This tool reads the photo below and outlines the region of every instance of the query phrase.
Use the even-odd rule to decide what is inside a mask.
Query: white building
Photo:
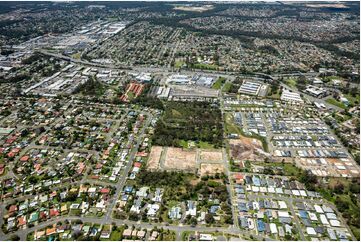
[[[295,103],[302,103],[304,102],[301,97],[299,93],[293,92],[292,92],[289,90],[284,88],[282,92],[282,94],[280,98],[283,101]]]

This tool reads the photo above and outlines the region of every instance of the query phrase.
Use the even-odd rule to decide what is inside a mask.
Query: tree
[[[318,182],[317,177],[309,171],[305,171],[307,170],[303,171],[299,179],[300,182],[304,183],[307,189],[313,191],[315,190],[315,187]]]
[[[29,183],[34,184],[36,184],[38,181],[38,177],[34,176],[30,176],[28,179]]]
[[[190,222],[191,226],[196,226],[197,224],[197,219],[194,217],[192,217],[189,222]]]
[[[129,214],[129,220],[134,221],[138,221],[139,219],[139,218],[137,214],[138,213],[132,212],[130,213]]]
[[[20,239],[20,237],[18,235],[14,234],[10,236],[10,240],[13,241],[19,241]]]
[[[337,209],[342,213],[348,209],[349,209],[349,203],[343,200],[338,196],[337,195],[335,202]]]
[[[340,194],[344,193],[344,185],[343,184],[338,182],[334,187],[334,192],[338,194]]]
[[[205,215],[205,221],[207,224],[211,224],[214,223],[215,220],[212,214],[208,213]]]

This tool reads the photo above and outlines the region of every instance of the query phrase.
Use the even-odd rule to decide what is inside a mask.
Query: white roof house
[[[272,234],[277,234],[278,232],[277,227],[275,223],[270,223],[270,229]]]
[[[324,225],[329,225],[329,223],[325,215],[323,214],[321,214],[320,217],[321,223]]]
[[[212,241],[213,240],[213,236],[210,234],[200,234],[199,236],[199,240],[202,241]]]
[[[313,236],[317,235],[317,234],[314,228],[312,227],[307,227],[306,230],[307,234]]]
[[[147,215],[152,217],[155,216],[160,207],[159,204],[148,204],[147,209],[148,207],[148,210]]]
[[[290,217],[289,213],[286,211],[277,211],[278,213],[278,217],[282,217],[286,218]]]
[[[188,201],[187,202],[187,208],[186,215],[196,216],[197,213],[196,202],[190,200]]]
[[[292,194],[296,196],[300,196],[300,194],[298,190],[292,190]]]
[[[315,204],[314,207],[317,213],[323,213],[323,211],[321,207],[321,206]]]
[[[327,218],[330,219],[337,219],[337,216],[333,213],[326,213]]]
[[[271,193],[275,193],[275,189],[272,187],[268,187],[268,192]]]
[[[331,226],[336,227],[340,227],[341,226],[340,221],[332,219],[330,221]]]
[[[318,219],[315,213],[310,212],[308,213],[311,220],[312,221],[318,221]]]
[[[140,190],[136,192],[136,196],[141,197],[145,197],[149,194],[147,192],[149,188],[147,187],[142,187],[139,189]]]
[[[287,204],[283,201],[278,201],[279,207],[281,209],[287,209]]]

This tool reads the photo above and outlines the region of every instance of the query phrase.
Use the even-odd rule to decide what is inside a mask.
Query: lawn
[[[356,227],[351,225],[350,228],[352,231],[352,232],[357,239],[359,240],[360,238],[360,228]]]
[[[349,94],[345,94],[344,96],[349,100],[351,106],[355,106],[357,101],[359,105],[360,102],[360,95],[356,95],[356,97],[353,97],[353,96]]]
[[[345,122],[346,121],[352,118],[352,116],[348,115],[342,115],[338,113],[336,113],[335,118],[339,123]]]
[[[198,69],[214,70],[217,70],[218,68],[218,66],[217,65],[205,64],[197,63],[199,64],[195,64],[194,63],[193,68]]]
[[[288,79],[284,82],[289,86],[292,87],[296,87],[296,83],[297,83],[296,79],[294,79],[290,78],[292,79]]]
[[[215,147],[211,144],[207,142],[199,141],[201,142],[197,143],[197,146],[202,149],[211,149]]]
[[[281,90],[279,90],[281,89],[277,90],[277,92],[267,97],[274,99],[280,99],[281,94]]]
[[[81,57],[81,53],[79,52],[74,54],[71,56],[73,59],[80,59]]]
[[[229,92],[230,88],[231,90],[232,84],[231,82],[226,82],[223,87],[222,91],[225,92]]]
[[[110,241],[116,241],[120,240],[123,231],[113,230],[110,236]]]
[[[224,82],[225,82],[225,78],[221,77],[219,77],[217,81],[213,84],[212,88],[214,89],[218,89],[217,90],[221,89]]]
[[[174,241],[176,236],[174,231],[163,231],[161,235],[162,235],[162,240],[165,241]]]
[[[81,209],[71,209],[69,215],[72,216],[80,216],[81,214]]]
[[[226,134],[241,134],[240,128],[233,122],[233,117],[231,113],[226,113],[225,116],[225,128]]]
[[[183,232],[182,233],[182,239],[183,241],[187,241],[190,235],[194,233],[190,231],[185,231]]]
[[[185,63],[186,62],[182,61],[176,60],[178,61],[175,61],[174,67],[177,68],[181,68]]]
[[[330,76],[326,78],[329,78],[327,79],[334,80],[343,80],[343,78],[338,76]]]
[[[182,140],[180,140],[179,143],[180,146],[185,149],[188,149],[188,141]]]
[[[297,167],[293,164],[289,163],[273,162],[268,163],[262,162],[254,163],[253,161],[253,165],[254,164],[267,167],[279,167],[283,168],[283,175],[286,176],[299,176],[301,172],[301,169]]]
[[[346,106],[342,103],[333,98],[330,98],[326,99],[326,102],[335,106],[339,107],[343,109],[346,109]]]
[[[213,149],[214,147],[213,145],[207,142],[200,141],[197,143],[192,142],[194,141],[190,141],[180,140],[179,142],[179,146],[180,146],[185,149],[193,148],[191,147],[195,145],[199,148],[206,149]]]
[[[127,92],[128,99],[131,101],[132,100],[135,98],[135,94],[131,91]]]

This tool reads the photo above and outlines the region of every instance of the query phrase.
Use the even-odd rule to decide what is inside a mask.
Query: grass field
[[[71,57],[75,59],[80,59],[81,57],[81,53],[79,52],[74,54],[71,56]]]
[[[296,79],[294,79],[290,78],[292,79],[288,79],[284,82],[289,86],[292,87],[296,87],[296,83],[297,83]]]
[[[222,91],[225,92],[229,92],[230,88],[231,90],[232,84],[231,82],[226,82],[223,87]]]
[[[213,149],[214,147],[215,146],[207,142],[200,141],[196,143],[193,141],[180,140],[179,143],[180,146],[185,149],[188,149],[192,147],[192,143],[194,143],[195,146],[202,149]]]
[[[279,89],[280,90],[276,90],[278,91],[270,96],[268,96],[269,98],[276,99],[280,99],[281,94],[281,90]]]
[[[122,233],[122,231],[113,230],[111,233],[110,238],[109,240],[112,241],[116,241],[120,240]]]
[[[360,103],[360,95],[356,95],[356,97],[353,97],[353,96],[349,94],[347,94],[343,95],[347,98],[352,106],[356,106],[355,105]]]
[[[197,143],[197,145],[199,148],[206,149],[211,149],[215,147],[211,144],[207,142],[199,141],[201,142]]]
[[[226,113],[225,116],[225,130],[226,134],[241,134],[240,126],[239,128],[233,121],[233,117],[230,113]]]
[[[214,70],[217,70],[218,68],[218,66],[216,65],[205,64],[197,63],[199,64],[195,64],[194,63],[193,68],[198,69]]]
[[[346,105],[345,105],[342,103],[333,98],[329,98],[325,100],[327,101],[326,102],[335,106],[342,108],[342,109],[346,109]]]
[[[217,90],[221,89],[224,82],[225,82],[225,78],[221,77],[219,77],[217,81],[213,84],[212,88],[214,89],[218,89]]]
[[[273,162],[271,163],[260,162],[258,163],[253,163],[255,164],[267,167],[282,167],[284,172],[284,174],[282,175],[289,176],[299,176],[301,172],[301,169],[295,166],[294,164],[288,163]]]
[[[178,61],[180,60],[176,61],[175,60],[174,67],[176,68],[180,68],[186,63],[183,61]]]

